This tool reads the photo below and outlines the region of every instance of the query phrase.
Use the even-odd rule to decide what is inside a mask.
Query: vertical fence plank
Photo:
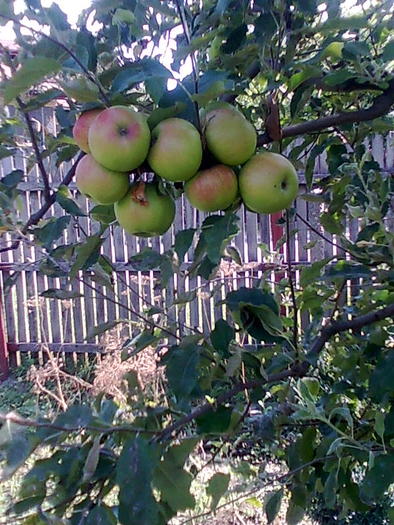
[[[9,361],[7,341],[6,327],[5,316],[5,311],[3,307],[2,286],[0,281],[0,381],[4,380],[8,377],[9,373]]]

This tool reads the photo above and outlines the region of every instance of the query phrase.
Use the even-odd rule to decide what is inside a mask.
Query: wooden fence
[[[239,211],[240,231],[232,243],[237,248],[242,260],[242,266],[224,261],[215,281],[208,283],[198,277],[192,278],[175,275],[166,289],[161,290],[157,272],[136,272],[127,261],[147,245],[161,252],[171,248],[176,231],[187,228],[196,228],[206,215],[193,210],[183,198],[177,201],[176,219],[170,231],[160,238],[142,239],[127,235],[118,227],[111,227],[101,252],[114,263],[113,288],[89,281],[75,280],[72,287],[82,297],[62,301],[41,297],[41,293],[50,288],[64,288],[64,279],[45,276],[38,272],[39,261],[45,256],[40,248],[23,243],[15,250],[1,254],[0,261],[3,314],[0,318],[0,368],[5,375],[9,363],[18,364],[24,352],[33,353],[42,357],[45,349],[70,355],[103,352],[135,333],[135,326],[126,320],[137,320],[131,311],[142,312],[150,305],[161,305],[166,298],[198,288],[197,298],[192,304],[175,306],[170,311],[170,318],[179,324],[179,331],[186,325],[206,329],[213,326],[216,319],[224,316],[223,307],[217,303],[225,297],[227,291],[252,282],[263,275],[273,283],[286,275],[286,247],[276,245],[283,233],[282,227],[277,225],[278,215],[270,216],[253,214],[243,208]],[[335,237],[326,234],[327,243],[315,232],[321,232],[320,220],[321,204],[300,198],[296,202],[297,212],[311,227],[296,216],[291,226],[296,232],[290,244],[290,252],[297,280],[300,266],[336,254]],[[20,187],[23,191],[21,198],[20,214],[23,221],[40,206],[43,198],[43,186],[37,170],[33,169]],[[394,134],[387,137],[375,136],[369,143],[371,151],[384,170],[394,171]],[[97,222],[82,216],[68,226],[58,244],[80,241],[97,229]],[[96,337],[88,335],[93,327],[115,319],[124,319],[113,337]],[[0,178],[14,169],[26,170],[27,159],[19,155],[13,158],[4,159],[1,164]],[[48,129],[52,131],[56,129],[54,115],[50,111],[36,114],[37,121],[42,123],[42,139]],[[46,161],[53,188],[58,185],[66,169],[57,169],[52,158]],[[319,176],[328,172],[324,155],[317,159],[315,171]],[[89,203],[76,192],[75,184],[69,186],[82,209],[88,211]],[[357,221],[353,220],[347,227],[348,238],[354,238],[357,232]],[[45,217],[60,216],[65,212],[56,203]],[[12,278],[14,285],[4,292],[6,283]],[[267,257],[265,246],[275,254]],[[7,240],[7,234],[0,239],[2,246]],[[185,265],[191,260],[187,254]],[[7,336],[1,329],[2,322]]]

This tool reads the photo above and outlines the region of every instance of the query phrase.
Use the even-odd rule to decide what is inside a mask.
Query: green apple
[[[208,148],[218,161],[227,165],[234,166],[245,163],[255,152],[257,140],[256,132],[252,124],[235,108],[229,104],[223,103],[218,103],[208,107],[204,117],[205,138]]]
[[[85,155],[78,164],[76,170],[76,184],[80,192],[86,195],[99,204],[112,204],[121,199],[126,193],[129,187],[129,179],[128,175],[122,172],[111,171],[97,163],[95,159],[90,155]]]
[[[152,134],[153,144],[148,155],[148,162],[153,171],[164,179],[174,182],[186,181],[195,175],[200,166],[202,158],[202,147],[200,135],[197,129],[191,123],[186,120],[178,118],[169,118],[162,121],[153,129]]]
[[[156,184],[140,182],[132,185],[126,195],[120,201],[116,203],[114,208],[116,217],[120,225],[127,232],[134,235],[144,237],[149,237],[162,235],[170,228],[175,216],[175,204],[172,198],[159,192]]]
[[[293,165],[283,156],[275,153],[267,152],[255,154],[244,166],[240,171],[239,182],[240,193],[244,203],[250,210],[260,213],[272,214],[285,209],[289,207],[296,197],[298,192],[298,179],[296,171]]]
[[[90,153],[88,142],[88,133],[91,125],[95,119],[103,110],[101,109],[94,109],[83,112],[77,119],[73,128],[73,137],[76,143],[80,149],[86,153]]]
[[[90,151],[94,158],[105,167],[111,170],[120,171],[130,171],[138,167],[145,159],[148,153],[150,144],[150,131],[145,116],[125,106],[114,106],[104,110],[96,118],[93,125],[89,128],[88,140]]]
[[[234,172],[230,167],[223,165],[217,165],[210,168],[200,171],[191,179],[185,185],[185,194],[190,203],[196,208],[205,212],[212,212],[226,209],[233,203],[237,196],[238,192],[238,181]]]

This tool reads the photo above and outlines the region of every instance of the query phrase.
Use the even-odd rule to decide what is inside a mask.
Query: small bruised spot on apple
[[[149,203],[146,198],[145,193],[145,183],[143,182],[139,182],[136,186],[131,192],[131,196],[134,201],[144,206],[148,206]]]

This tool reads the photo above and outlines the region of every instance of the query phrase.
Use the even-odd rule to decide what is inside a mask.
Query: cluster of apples
[[[113,204],[117,221],[128,233],[140,236],[154,236],[163,234],[170,228],[175,216],[175,205],[171,196],[160,191],[158,183],[137,181],[130,184],[129,174],[134,171],[151,171],[164,180],[173,183],[184,183],[184,192],[193,207],[205,212],[211,212],[228,209],[240,196],[248,209],[258,213],[274,213],[290,206],[297,194],[298,188],[297,174],[292,164],[283,156],[269,152],[255,153],[257,140],[255,129],[242,113],[228,103],[218,102],[208,107],[201,116],[203,132],[203,138],[192,122],[179,118],[169,118],[160,122],[151,132],[145,116],[128,107],[120,106],[86,111],[78,118],[73,129],[73,136],[78,145],[86,154],[76,168],[76,183],[79,190],[98,204]],[[213,161],[205,169],[201,169],[205,147]],[[233,168],[241,166],[238,177]],[[145,161],[149,166],[146,170]]]

